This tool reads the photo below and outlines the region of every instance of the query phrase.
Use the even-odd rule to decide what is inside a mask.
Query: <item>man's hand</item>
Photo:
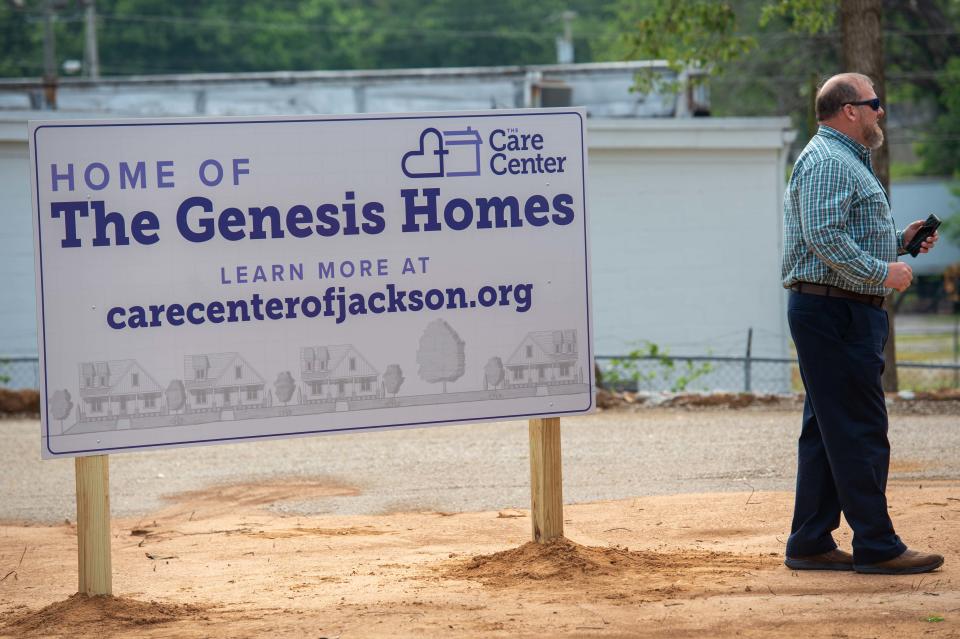
[[[888,274],[883,284],[885,287],[894,289],[900,292],[904,291],[910,286],[912,279],[912,268],[907,264],[903,262],[894,262],[888,264]]]
[[[903,232],[903,244],[905,248],[913,238],[917,231],[923,224],[925,220],[917,220],[909,225]],[[920,253],[926,253],[930,251],[939,238],[939,234],[936,231],[921,244]]]

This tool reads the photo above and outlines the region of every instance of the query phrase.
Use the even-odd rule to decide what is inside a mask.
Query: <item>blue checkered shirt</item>
[[[902,232],[897,231],[891,215],[888,198],[872,169],[869,149],[831,127],[822,125],[796,161],[784,198],[784,234],[782,268],[783,287],[789,287],[796,282],[807,282],[835,286],[858,293],[885,296],[892,291],[882,285],[888,274],[888,264],[902,254]]]

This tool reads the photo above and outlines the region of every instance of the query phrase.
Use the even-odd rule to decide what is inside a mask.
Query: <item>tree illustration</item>
[[[168,409],[172,412],[180,411],[185,407],[186,401],[186,392],[182,380],[176,379],[171,381],[166,390],[165,395]]]
[[[429,383],[442,383],[444,394],[447,389],[447,382],[455,381],[461,377],[465,370],[465,343],[448,323],[440,318],[428,324],[420,340],[417,354],[418,372],[420,378]]]
[[[401,386],[405,380],[403,376],[401,368],[398,364],[390,364],[387,367],[383,375],[383,382],[385,391],[395,396],[396,396]]]
[[[285,405],[289,402],[292,397],[296,387],[293,377],[289,371],[284,371],[279,374],[274,384],[277,399]]]
[[[54,392],[50,402],[50,407],[51,415],[56,419],[60,420],[61,430],[63,425],[63,420],[68,417],[73,407],[71,396],[68,390],[63,389]]]
[[[497,388],[503,382],[505,371],[502,361],[500,357],[492,357],[487,363],[484,368],[484,377],[485,383],[488,387]]]

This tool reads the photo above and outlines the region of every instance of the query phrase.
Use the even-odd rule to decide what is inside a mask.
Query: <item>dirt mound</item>
[[[563,538],[544,544],[529,542],[519,547],[488,555],[481,555],[448,567],[443,575],[448,578],[476,580],[490,586],[505,587],[547,580],[576,587],[585,580],[611,578],[641,578],[651,583],[661,578],[707,572],[712,574],[757,569],[759,560],[728,553],[694,550],[686,550],[681,553],[640,551],[633,551],[620,547],[590,547]]]
[[[194,606],[162,603],[154,601],[144,602],[120,597],[104,596],[91,597],[78,593],[63,601],[54,603],[39,610],[20,614],[0,628],[0,633],[10,633],[16,636],[29,636],[44,637],[65,634],[72,636],[87,634],[108,634],[113,631],[166,623],[185,618],[199,616],[204,609]]]
[[[661,405],[665,407],[722,407],[735,409],[753,406],[770,407],[793,407],[798,404],[795,396],[786,396],[767,394],[741,393],[711,393],[709,394],[683,394],[665,399]]]
[[[960,389],[938,389],[940,390],[926,391],[918,391],[912,394],[916,400],[933,401],[956,401],[960,400]]]
[[[773,410],[796,411],[803,409],[804,393],[774,394],[735,392],[699,392],[683,393],[649,392],[636,393],[628,391],[621,392],[599,389],[596,398],[597,408],[601,410],[637,411],[649,409],[679,408],[689,410]],[[960,389],[942,389],[931,391],[903,391],[899,393],[887,393],[886,398],[888,410],[893,413],[915,415],[925,415],[960,414]]]
[[[597,408],[602,409],[636,410],[648,408],[727,409],[738,409],[751,408],[781,410],[794,410],[803,406],[803,396],[795,394],[786,395],[736,392],[689,393],[638,393],[627,391],[617,392],[600,389],[597,393]]]
[[[40,410],[39,397],[39,391],[30,389],[11,390],[0,387],[0,415],[25,415],[34,416],[39,415]]]

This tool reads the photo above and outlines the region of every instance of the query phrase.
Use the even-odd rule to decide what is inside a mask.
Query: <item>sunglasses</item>
[[[845,105],[861,106],[865,105],[869,105],[872,110],[877,111],[881,108],[881,102],[879,98],[873,98],[873,99],[857,101],[842,103]]]

